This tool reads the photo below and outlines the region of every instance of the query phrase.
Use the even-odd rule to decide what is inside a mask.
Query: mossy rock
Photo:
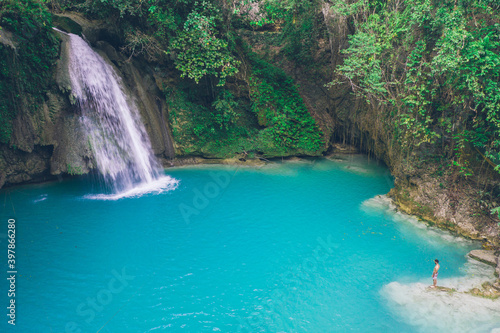
[[[437,291],[442,291],[450,293],[452,293],[456,292],[456,289],[452,288],[450,288],[442,286],[438,286],[434,287],[430,286],[429,285],[428,290]]]
[[[83,30],[81,26],[70,18],[69,17],[54,15],[53,18],[53,25],[57,28],[65,32],[70,33],[81,36]]]

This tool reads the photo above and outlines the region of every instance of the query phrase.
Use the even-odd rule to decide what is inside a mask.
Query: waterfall
[[[92,151],[97,168],[104,178],[106,184],[114,193],[135,192],[134,189],[171,185],[174,180],[169,177],[162,176],[162,171],[153,153],[149,139],[133,99],[128,97],[120,78],[112,67],[79,36],[69,33],[69,71],[73,93],[81,114],[81,121],[87,133],[89,145]]]

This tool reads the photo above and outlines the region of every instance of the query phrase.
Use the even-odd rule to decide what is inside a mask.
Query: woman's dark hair
[[[437,259],[433,260],[437,263],[439,263],[439,260]]]

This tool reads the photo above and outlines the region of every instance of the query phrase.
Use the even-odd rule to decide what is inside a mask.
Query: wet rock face
[[[67,13],[55,15],[53,21],[55,27],[65,32],[75,34],[81,36],[83,35],[88,42],[94,47],[100,41],[105,41],[116,47],[122,44],[120,33],[118,28],[106,22],[97,20],[88,20],[78,13],[67,12]]]
[[[77,35],[81,35],[83,31],[83,29],[81,25],[76,22],[75,21],[75,20],[70,17],[62,15],[53,15],[53,26],[63,31],[68,33],[72,33]]]
[[[430,224],[459,234],[466,237],[483,241],[487,240],[490,245],[494,247],[500,245],[498,237],[499,229],[497,223],[489,216],[477,214],[477,190],[471,187],[466,188],[457,186],[448,188],[439,185],[452,183],[428,174],[420,174],[405,180],[396,177],[395,186],[390,192],[389,195],[400,209],[406,213],[416,216]]]
[[[80,130],[80,126],[70,101],[70,82],[67,70],[67,48],[65,35],[61,35],[61,50],[59,59],[54,67],[53,83],[45,93],[44,100],[36,110],[28,110],[29,103],[22,102],[16,117],[12,123],[12,133],[9,144],[0,145],[0,187],[13,184],[48,180],[57,175],[68,173],[68,167],[83,173],[89,172],[92,167],[89,148],[85,146],[85,134]],[[20,100],[26,97],[20,95]]]
[[[34,146],[32,152],[28,153],[20,150],[15,150],[8,148],[5,144],[0,149],[0,188],[6,183],[23,183],[35,180],[45,180],[50,179],[49,168],[49,160],[52,153],[52,146]]]
[[[104,41],[97,42],[97,44],[102,56],[112,64],[115,70],[123,80],[124,85],[140,112],[142,121],[148,133],[154,154],[158,157],[169,159],[174,158],[174,149],[169,124],[167,107],[163,96],[156,83],[155,74],[149,66],[136,60],[127,59],[110,44]]]
[[[496,273],[495,271],[496,276],[500,278],[500,255],[498,257],[497,255],[497,260]]]

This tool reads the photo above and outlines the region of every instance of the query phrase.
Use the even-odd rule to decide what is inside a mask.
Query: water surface
[[[500,325],[497,302],[464,298],[464,294],[450,295],[428,291],[434,258],[441,259],[440,284],[463,289],[493,277],[491,268],[467,261],[466,253],[478,245],[426,227],[412,219],[395,212],[383,195],[393,186],[387,168],[363,157],[355,156],[333,161],[325,159],[273,164],[260,168],[228,166],[210,166],[169,169],[165,172],[175,180],[168,191],[128,197],[101,196],[103,190],[84,177],[60,182],[16,187],[0,191],[2,206],[2,228],[6,231],[6,218],[15,217],[17,222],[17,331],[22,332],[141,332],[159,331],[180,332],[373,332],[464,331],[489,332]],[[474,309],[463,308],[464,300],[474,305]],[[0,330],[9,326],[3,319]],[[7,304],[6,294],[2,292],[3,304]],[[5,238],[0,238],[2,247],[6,247]],[[8,290],[4,280],[0,288]],[[6,260],[1,261],[6,272]]]

